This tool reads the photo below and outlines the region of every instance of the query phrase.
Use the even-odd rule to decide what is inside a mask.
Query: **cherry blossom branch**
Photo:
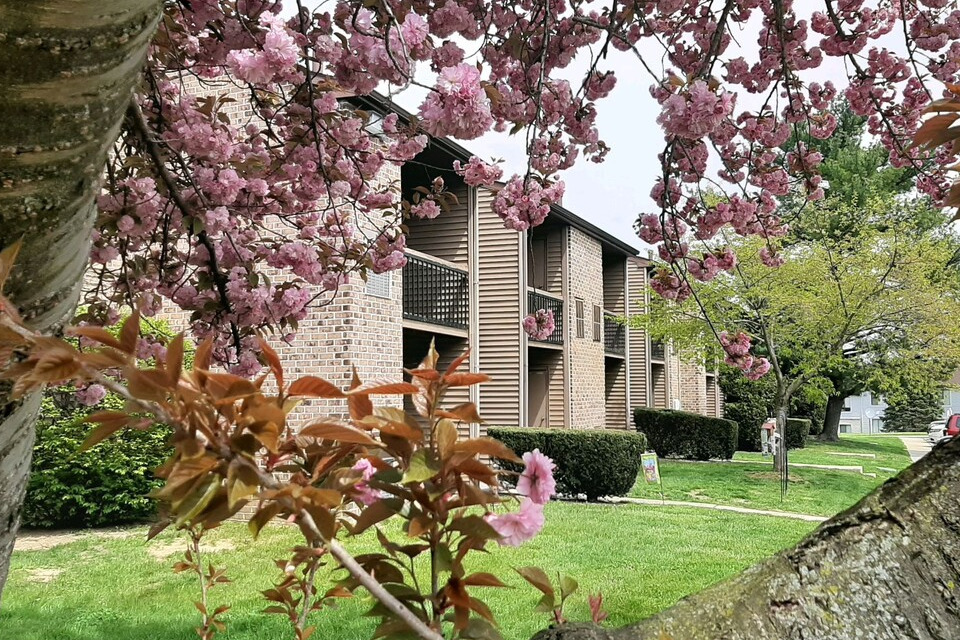
[[[185,216],[193,217],[193,212],[182,196],[177,185],[176,180],[167,167],[159,147],[156,143],[136,98],[132,96],[126,112],[145,147],[169,193],[172,200]],[[227,290],[227,281],[219,267],[215,248],[205,230],[200,230],[196,237],[203,245],[207,251],[211,274],[221,300],[224,310],[228,314],[233,313]],[[242,349],[241,338],[237,324],[231,318],[230,329],[238,358]]]

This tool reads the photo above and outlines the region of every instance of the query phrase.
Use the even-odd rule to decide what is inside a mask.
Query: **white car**
[[[936,420],[938,421],[931,422],[928,427],[928,435],[927,440],[934,444],[935,444],[945,439],[950,439],[946,434],[946,420]]]

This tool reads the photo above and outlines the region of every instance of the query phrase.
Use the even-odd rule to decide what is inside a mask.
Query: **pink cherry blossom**
[[[542,454],[538,449],[524,453],[522,457],[525,467],[517,482],[517,492],[529,498],[532,502],[542,505],[547,503],[556,492],[556,484],[553,473],[556,466],[552,459]]]
[[[354,471],[360,473],[360,480],[353,485],[354,499],[359,503],[367,507],[380,499],[380,492],[370,487],[368,481],[376,474],[377,470],[375,466],[366,458],[361,458],[350,468]]]
[[[94,406],[100,403],[106,397],[107,393],[106,388],[99,384],[91,384],[76,390],[75,396],[78,402],[85,406]]]
[[[501,515],[489,514],[484,518],[500,536],[499,543],[504,546],[519,546],[536,536],[544,526],[545,521],[543,504],[539,504],[528,498],[522,498],[519,511],[506,513]]]
[[[539,309],[536,312],[525,317],[522,323],[523,328],[529,337],[535,340],[545,340],[549,338],[555,330],[555,318],[552,310]]]

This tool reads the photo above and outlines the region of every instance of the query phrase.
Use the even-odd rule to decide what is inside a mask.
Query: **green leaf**
[[[418,449],[411,457],[409,465],[402,479],[403,484],[423,482],[430,479],[436,475],[440,471],[440,467],[430,451],[426,449]]]
[[[560,576],[559,583],[561,595],[561,599],[564,600],[576,592],[579,586],[576,580],[568,576]]]

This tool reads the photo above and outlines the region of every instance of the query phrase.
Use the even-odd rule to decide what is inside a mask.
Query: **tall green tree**
[[[646,322],[655,338],[671,339],[689,353],[711,359],[719,355],[714,334],[723,330],[748,334],[756,345],[755,354],[769,358],[774,385],[773,404],[778,421],[786,418],[794,392],[810,381],[829,382],[831,399],[854,393],[884,376],[904,376],[909,369],[925,374],[929,362],[952,363],[960,362],[960,324],[954,319],[960,311],[960,273],[950,265],[958,240],[945,231],[917,228],[913,223],[915,209],[925,207],[922,203],[901,203],[896,197],[872,198],[858,213],[861,221],[857,233],[835,238],[796,237],[785,248],[786,263],[775,269],[763,264],[764,241],[755,240],[734,243],[740,261],[735,270],[697,287],[697,296],[683,303],[655,302],[649,315],[635,322]],[[834,201],[807,214],[812,225],[817,216],[828,219],[851,215],[844,205]],[[832,428],[829,404],[824,433]],[[836,439],[835,429],[825,437]]]

